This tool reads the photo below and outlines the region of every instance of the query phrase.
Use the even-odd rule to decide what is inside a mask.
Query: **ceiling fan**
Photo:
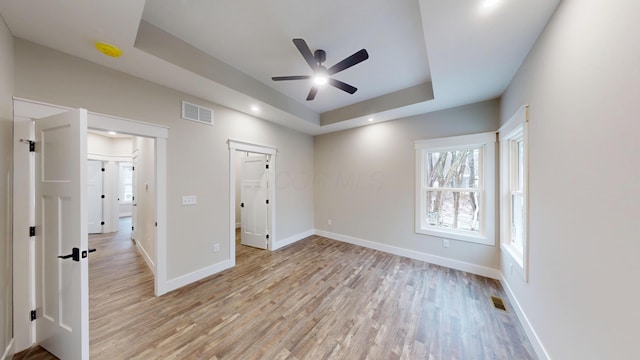
[[[326,51],[319,49],[312,53],[306,42],[303,39],[297,38],[292,41],[313,71],[314,75],[304,76],[282,76],[272,77],[272,81],[302,80],[313,79],[314,83],[306,99],[308,101],[313,100],[317,92],[322,85],[329,84],[350,94],[356,93],[357,88],[338,80],[331,78],[330,76],[353,66],[369,58],[366,49],[362,49],[327,69],[322,63],[326,60]]]

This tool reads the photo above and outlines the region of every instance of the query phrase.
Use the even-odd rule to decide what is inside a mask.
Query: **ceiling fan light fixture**
[[[324,74],[316,74],[313,79],[314,83],[317,85],[322,86],[328,83],[328,77]]]
[[[314,84],[319,85],[317,86],[322,86],[328,83],[329,77],[327,70],[322,66],[317,66],[319,67],[315,70],[313,78]]]

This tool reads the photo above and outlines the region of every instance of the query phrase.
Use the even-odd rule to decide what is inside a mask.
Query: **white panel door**
[[[87,144],[86,140],[87,124],[87,110],[79,109],[35,121],[35,138],[36,144],[35,165],[36,235],[36,299],[37,305],[36,342],[60,359],[89,359],[88,281],[87,187]],[[76,256],[60,258],[72,254]]]
[[[103,176],[104,172],[102,171],[103,167],[102,161],[93,160],[89,160],[87,169],[88,173],[87,181],[88,185],[88,190],[87,194],[88,200],[88,234],[103,233],[103,227],[102,223],[103,219]]]
[[[137,240],[137,234],[136,229],[138,229],[138,224],[137,199],[137,175],[136,168],[138,161],[138,150],[137,148],[133,150],[132,165],[132,202],[131,221],[132,225],[131,234],[131,240]],[[134,144],[138,142],[134,140]]]
[[[268,219],[268,207],[267,200],[268,194],[267,165],[268,163],[266,155],[253,155],[242,158],[241,169],[241,244],[263,249],[267,249]]]

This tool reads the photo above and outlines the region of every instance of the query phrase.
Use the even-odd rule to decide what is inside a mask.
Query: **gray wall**
[[[640,211],[640,172],[638,166],[640,123],[638,116],[640,101],[640,47],[638,42],[640,5],[639,1],[564,0],[522,66],[503,97],[501,108],[501,121],[506,121],[519,106],[530,103],[530,257],[530,278],[528,283],[507,271],[510,260],[507,256],[502,259],[502,272],[551,359],[638,359],[639,315],[640,238],[636,225]]]
[[[155,165],[154,139],[139,137],[135,137],[133,143],[133,153],[135,157],[134,164],[134,175],[136,180],[134,184],[134,189],[136,220],[132,224],[135,229],[135,240],[137,245],[141,250],[149,265],[152,271],[155,271],[155,240],[156,236],[155,219],[155,212],[156,208],[155,199]]]
[[[251,116],[237,112],[125,74],[16,38],[15,43],[15,96],[73,107],[83,107],[92,111],[170,126],[167,150],[168,280],[172,279],[227,260],[229,223],[229,154],[227,140],[231,139],[273,146],[278,149],[277,170],[280,181],[276,190],[277,241],[291,237],[313,229],[313,186],[311,180],[299,187],[286,181],[291,175],[305,174],[308,180],[313,173],[313,138],[309,136]],[[180,119],[181,99],[215,109],[215,126],[210,126]],[[181,200],[182,195],[198,195],[198,205],[182,207]],[[213,243],[220,243],[220,252],[213,253]]]
[[[12,99],[14,82],[13,77],[13,38],[3,20],[0,16],[0,356],[4,354],[13,337],[12,319],[13,315],[12,270],[12,190],[13,130],[13,120]]]
[[[482,245],[461,241],[451,240],[450,248],[443,248],[441,238],[434,237],[415,233],[414,219],[415,201],[415,159],[414,140],[453,136],[490,131],[494,131],[498,128],[499,105],[497,100],[485,102],[408,118],[322,135],[315,138],[315,162],[316,166],[315,199],[315,225],[317,229],[425,254],[439,256],[487,268],[498,269],[499,263],[498,247]]]

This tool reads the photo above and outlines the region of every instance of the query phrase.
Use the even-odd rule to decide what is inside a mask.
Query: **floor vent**
[[[198,122],[210,125],[213,125],[213,110],[208,108],[203,107],[183,101],[182,104],[182,118],[189,120]]]
[[[501,310],[506,311],[506,307],[502,298],[494,296],[491,296],[491,300],[495,308]]]

